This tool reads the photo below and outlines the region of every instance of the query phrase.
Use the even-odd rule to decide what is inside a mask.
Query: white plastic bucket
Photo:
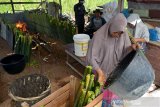
[[[77,34],[73,36],[74,43],[75,55],[81,57],[86,56],[86,55],[88,48],[88,43],[90,39],[89,35],[85,34]]]

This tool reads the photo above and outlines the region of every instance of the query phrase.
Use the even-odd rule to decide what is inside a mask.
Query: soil
[[[52,92],[63,86],[68,79],[64,79],[71,75],[73,75],[79,78],[80,78],[74,71],[65,64],[66,56],[65,51],[64,53],[64,48],[61,42],[54,41],[55,40],[50,39],[50,41],[54,42],[53,45],[53,49],[52,47],[53,52],[51,53],[47,52],[45,49],[41,48],[38,49],[39,51],[36,50],[32,52],[32,56],[30,66],[28,65],[27,64],[23,72],[20,73],[15,75],[11,75],[5,72],[1,65],[0,68],[0,103],[10,98],[8,95],[8,89],[10,85],[14,80],[23,76],[26,75],[37,73],[39,73],[48,77],[50,80],[52,84]],[[0,39],[0,59],[6,56],[10,53],[12,53],[12,51],[9,47],[6,41],[1,38]],[[45,58],[46,57],[48,58],[46,61],[42,59]],[[57,44],[54,44],[55,43]]]

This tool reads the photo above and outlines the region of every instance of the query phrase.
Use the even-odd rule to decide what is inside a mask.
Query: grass
[[[79,1],[77,0],[61,0],[62,2],[62,12],[65,13],[73,14],[74,13],[73,9],[74,5]],[[85,0],[85,7],[88,12],[88,9],[92,10],[91,11],[95,9],[98,6],[102,5],[111,1],[114,1],[112,0]],[[26,10],[35,9],[37,8],[39,4],[27,4],[23,5],[23,4],[18,5],[20,4],[16,5],[18,4],[14,5],[15,10]],[[0,13],[4,13],[9,12],[7,13],[12,13],[12,10],[11,5],[0,5]],[[42,0],[13,0],[13,2],[23,2],[21,1],[26,2],[39,2]],[[10,0],[0,0],[0,2],[10,2]],[[47,0],[50,2],[54,1],[59,3],[59,0]],[[125,1],[125,7],[127,7],[127,4],[126,0]]]

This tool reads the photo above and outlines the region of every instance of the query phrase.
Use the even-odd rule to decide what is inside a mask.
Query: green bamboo
[[[84,81],[86,78],[87,74],[91,74],[92,72],[92,67],[90,66],[86,66],[82,80]]]
[[[88,66],[88,74],[92,74],[92,66]]]
[[[21,47],[20,54],[21,54],[25,55],[23,53],[24,49],[23,51],[24,47],[23,49],[24,45],[24,36],[22,35],[20,36],[21,40],[21,44],[22,42]]]
[[[31,53],[31,48],[32,40],[32,36],[28,36],[30,35],[23,33],[25,32],[22,32],[16,28],[14,29],[14,33],[16,37],[15,36],[16,43],[15,41],[14,51],[15,53],[24,55],[25,57],[26,62],[29,62],[30,61]]]
[[[85,89],[87,90],[90,83],[90,79],[91,75],[89,74],[87,74],[86,79],[86,83],[85,87],[86,85]]]
[[[83,107],[83,103],[86,95],[86,89],[82,89],[82,92],[80,97],[78,106],[76,107]]]
[[[88,99],[92,96],[93,92],[92,91],[88,91],[84,100],[83,106],[84,104],[84,107],[87,103]]]
[[[88,67],[89,66],[85,67],[84,75],[83,76],[82,81],[84,81],[86,77],[86,76],[88,73]]]
[[[32,46],[31,48],[32,44],[32,36],[29,36],[29,49],[28,47],[29,52],[28,57],[30,63],[31,54],[31,50]]]
[[[91,103],[93,101],[92,98],[88,98],[87,104]]]
[[[95,96],[97,97],[101,92],[100,86],[96,86],[95,91]]]
[[[77,107],[79,102],[82,91],[83,88],[85,88],[84,84],[85,86],[85,82],[83,81],[81,81],[80,84],[79,91],[78,89],[77,95],[75,100],[74,107]]]
[[[92,100],[96,98],[95,94],[92,90],[92,94],[90,98],[92,98]]]
[[[93,73],[90,77],[90,80],[89,85],[87,90],[90,90],[88,91],[92,90],[92,88],[94,85],[94,79],[95,75]]]

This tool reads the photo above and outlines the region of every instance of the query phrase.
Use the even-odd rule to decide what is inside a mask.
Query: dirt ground
[[[3,70],[2,66],[0,66],[0,103],[1,103],[9,98],[8,93],[8,89],[10,84],[16,79],[21,77],[25,75],[31,74],[38,73],[42,74],[48,77],[50,80],[52,84],[52,92],[62,86],[59,85],[58,87],[57,82],[71,75],[78,77],[79,76],[65,64],[65,59],[66,59],[64,50],[59,51],[61,52],[57,52],[49,57],[48,57],[50,61],[48,62],[46,62],[42,60],[47,54],[47,52],[40,52],[42,53],[38,55],[36,51],[34,52],[33,53],[32,58],[32,62],[36,62],[30,66],[26,66],[25,70],[19,74],[13,75],[11,75],[7,73]],[[1,37],[0,40],[0,58],[2,58],[6,56],[8,54],[12,52],[5,40],[4,41]],[[61,46],[61,49],[63,49],[63,46]],[[63,56],[62,58],[60,57]]]

